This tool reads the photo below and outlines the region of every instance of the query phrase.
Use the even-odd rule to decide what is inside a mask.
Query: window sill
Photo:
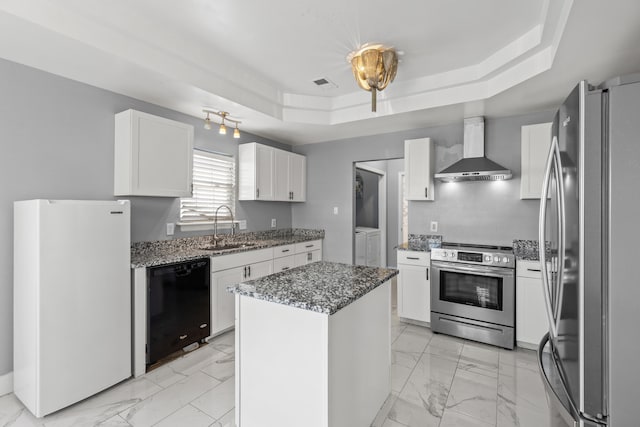
[[[181,231],[197,231],[214,230],[214,221],[194,221],[190,222],[177,222],[177,224],[180,228]],[[225,220],[223,221],[218,221],[218,230],[222,230],[231,229],[233,225],[238,223],[238,221],[233,221]]]

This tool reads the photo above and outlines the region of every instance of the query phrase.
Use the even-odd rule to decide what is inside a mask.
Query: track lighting
[[[239,125],[241,121],[229,118],[229,113],[224,111],[217,111],[205,107],[203,110],[207,115],[204,121],[205,121],[204,128],[208,130],[212,128],[210,117],[210,113],[219,116],[221,119],[221,123],[219,126],[219,134],[226,135],[227,129],[225,122],[230,122],[236,125],[233,132],[233,139],[240,139],[240,134]]]

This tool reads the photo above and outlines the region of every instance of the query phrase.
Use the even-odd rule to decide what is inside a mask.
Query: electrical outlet
[[[272,228],[276,228],[276,224],[277,224],[276,218],[272,218],[271,221],[271,226]]]
[[[431,221],[430,226],[430,231],[433,232],[437,232],[438,230],[438,222],[436,221]]]
[[[338,215],[339,210],[337,206],[333,208],[333,213],[334,215]]]
[[[246,230],[247,228],[247,220],[238,220],[239,230]]]
[[[166,223],[166,232],[167,236],[170,236],[174,235],[175,229],[175,223]]]

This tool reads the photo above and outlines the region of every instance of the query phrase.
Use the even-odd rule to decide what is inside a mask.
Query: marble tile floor
[[[456,427],[479,426],[510,427],[547,426],[548,408],[534,353],[526,350],[509,351],[433,333],[427,328],[401,323],[394,315],[391,332],[392,346],[392,392],[373,422],[371,427]],[[0,427],[58,427],[85,426],[234,427],[234,333],[230,332],[214,339],[210,344],[158,368],[139,378],[125,381],[97,395],[41,419],[34,418],[12,394],[0,397]]]

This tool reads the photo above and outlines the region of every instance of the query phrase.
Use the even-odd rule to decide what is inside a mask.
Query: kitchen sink
[[[232,243],[213,246],[208,246],[200,248],[200,249],[210,251],[221,251],[235,249],[247,248],[252,247],[256,245],[256,243],[246,242],[244,243]]]

